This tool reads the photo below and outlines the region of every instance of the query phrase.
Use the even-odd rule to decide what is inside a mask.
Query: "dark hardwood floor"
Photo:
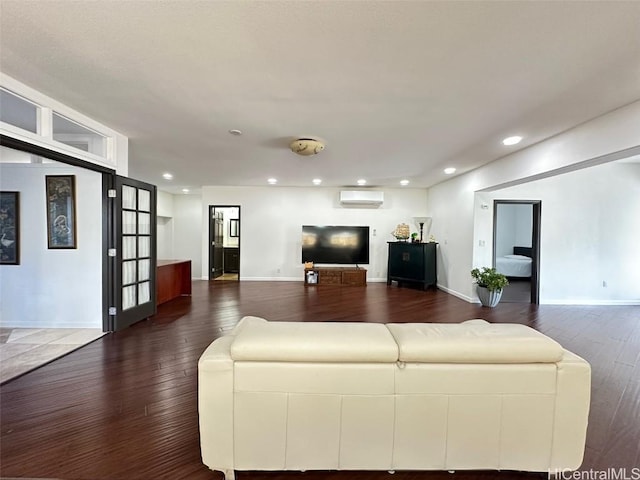
[[[221,473],[210,471],[200,462],[197,415],[197,359],[210,342],[234,326],[244,314],[282,321],[455,322],[480,317],[492,322],[514,322],[531,325],[592,363],[592,404],[583,469],[627,468],[628,475],[640,462],[640,307],[551,306],[505,303],[491,309],[468,303],[437,290],[424,291],[372,283],[365,287],[304,287],[302,282],[197,282],[193,283],[193,296],[180,298],[160,306],[157,315],[124,331],[109,335],[49,364],[3,385],[0,390],[0,476],[7,477],[51,478],[68,480],[189,479],[222,479]],[[458,472],[453,475],[446,472],[397,472],[392,478],[387,472],[239,472],[238,479],[273,480],[390,480],[465,480],[546,478],[546,475],[509,472]]]

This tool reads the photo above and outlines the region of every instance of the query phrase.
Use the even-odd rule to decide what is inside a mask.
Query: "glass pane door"
[[[156,266],[155,251],[155,227],[156,217],[155,208],[156,186],[123,177],[116,177],[117,205],[116,220],[118,227],[118,244],[117,253],[119,296],[116,300],[117,306],[116,331],[154,314],[156,309],[155,288],[155,270]]]

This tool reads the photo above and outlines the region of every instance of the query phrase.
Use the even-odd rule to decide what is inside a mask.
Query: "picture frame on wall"
[[[19,265],[20,258],[19,255],[20,251],[19,232],[19,192],[15,191],[2,191],[0,194],[0,265]]]
[[[76,232],[76,224],[75,179],[75,175],[47,175],[45,178],[46,188],[47,232],[48,249],[77,249]]]

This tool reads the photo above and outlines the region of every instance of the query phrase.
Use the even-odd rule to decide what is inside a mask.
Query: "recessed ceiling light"
[[[168,173],[163,173],[162,177],[167,180],[171,180],[173,179],[173,175],[172,174],[167,172]]]
[[[364,185],[368,182],[364,179],[359,179],[358,181],[357,179],[357,184],[362,186],[363,185]]]
[[[242,135],[242,131],[237,129],[233,129],[229,130],[229,132],[231,135],[239,136]]]
[[[522,136],[512,136],[504,139],[502,142],[505,146],[509,146],[517,144],[522,140]]]
[[[449,168],[445,168],[444,171],[445,174],[450,175],[456,172],[456,168],[452,167],[447,167]]]
[[[186,194],[187,192],[188,194],[190,190],[186,188],[184,188],[183,187],[182,192]]]
[[[271,185],[275,185],[277,183],[277,179],[273,178],[270,178],[266,181]]]
[[[312,183],[315,185],[320,185],[322,182],[322,180],[318,178],[316,178],[312,180]]]
[[[405,179],[404,179],[400,181],[400,184],[403,186],[405,186],[409,184],[409,180]]]

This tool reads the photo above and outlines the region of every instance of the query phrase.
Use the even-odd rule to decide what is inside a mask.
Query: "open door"
[[[156,186],[120,176],[116,176],[115,185],[114,220],[115,244],[115,280],[116,284],[113,311],[109,311],[113,318],[113,329],[117,331],[125,328],[140,320],[150,317],[156,312]]]
[[[223,275],[223,261],[224,235],[223,231],[224,225],[224,216],[222,211],[216,211],[214,207],[210,212],[211,216],[210,237],[210,274],[209,279],[212,280],[217,278]]]
[[[209,280],[228,281],[240,281],[240,205],[209,205]]]
[[[493,265],[497,271],[506,275],[510,283],[504,290],[501,301],[507,303],[539,303],[540,241],[541,207],[541,201],[535,200],[494,200],[493,243]]]

